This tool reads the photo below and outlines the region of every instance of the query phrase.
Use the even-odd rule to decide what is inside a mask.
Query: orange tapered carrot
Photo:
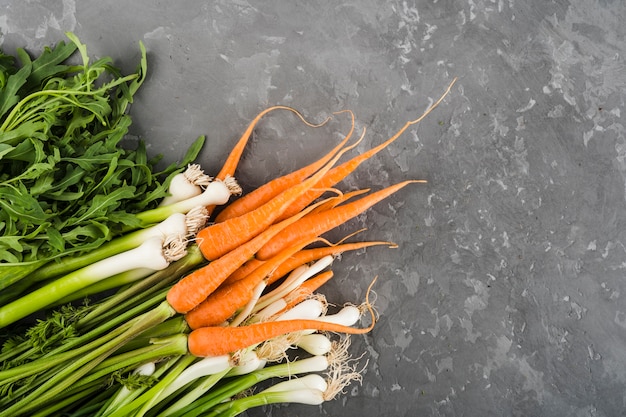
[[[335,256],[347,251],[351,251],[377,245],[387,245],[392,248],[398,247],[394,243],[383,241],[369,241],[365,242],[361,242],[347,243],[336,245],[302,250],[296,253],[283,263],[273,272],[267,277],[268,281],[268,285],[270,285],[300,266],[320,259],[328,255]]]
[[[198,357],[225,355],[246,348],[285,334],[307,330],[325,331],[349,334],[365,334],[374,328],[376,320],[375,314],[369,302],[369,292],[374,281],[368,290],[365,304],[371,316],[371,324],[365,328],[357,328],[329,322],[302,319],[264,322],[238,327],[203,327],[192,331],[188,337],[188,348],[190,353]]]
[[[313,238],[298,243],[283,250],[271,259],[267,261],[253,271],[247,276],[227,286],[220,286],[195,308],[185,315],[186,320],[191,329],[202,327],[219,325],[231,317],[238,310],[246,305],[252,298],[256,288],[268,275],[287,259],[318,238]]]
[[[295,242],[304,239],[308,236],[318,236],[356,216],[378,202],[389,196],[409,184],[419,182],[425,182],[418,180],[404,181],[368,195],[350,203],[325,211],[305,216],[300,220],[289,226],[282,231],[275,237],[261,248],[256,254],[257,259],[265,260],[269,258],[286,246],[292,245]]]
[[[320,159],[304,167],[289,174],[274,179],[256,189],[231,203],[221,211],[215,219],[216,224],[230,218],[239,216],[256,208],[268,201],[279,193],[300,182],[311,175],[329,161],[346,143],[352,135],[354,128],[354,116],[352,112],[348,110],[351,113],[352,123],[350,131],[338,145]]]
[[[325,189],[333,186],[345,178],[356,169],[362,163],[372,157],[377,153],[387,147],[402,135],[409,127],[418,123],[437,107],[449,93],[456,80],[454,79],[440,98],[432,105],[419,117],[411,121],[406,122],[404,126],[388,139],[384,142],[369,150],[334,168],[313,188],[296,200],[290,208],[286,210],[278,220],[289,217],[301,210],[321,195],[322,195]]]
[[[227,277],[253,256],[256,251],[283,229],[305,215],[309,211],[315,207],[311,207],[297,215],[269,227],[244,244],[241,245],[181,279],[169,290],[166,297],[169,304],[179,313],[186,313],[193,309],[219,287]]]
[[[305,281],[294,291],[284,297],[286,305],[283,311],[291,309],[292,307],[308,298],[318,289],[333,277],[333,271],[329,270],[321,273]]]
[[[245,326],[235,327],[204,327],[191,331],[188,337],[188,349],[192,355],[200,357],[225,355],[289,333],[307,330],[325,331],[350,334],[362,334],[370,332],[374,325],[363,328],[356,328],[328,322],[301,319],[297,320],[273,321],[257,323]]]
[[[273,223],[296,198],[315,184],[337,161],[341,156],[359,143],[358,141],[353,144],[341,150],[317,172],[305,180],[282,192],[272,199],[259,207],[240,216],[232,218],[220,223],[216,223],[203,229],[197,233],[197,239],[198,245],[204,257],[208,260],[213,260],[238,247],[260,233]]]
[[[368,193],[371,189],[360,189],[346,193],[342,193],[337,190],[336,191],[340,194],[336,196],[328,198],[326,203],[319,206],[314,210],[310,213],[314,213],[323,211],[328,210],[337,206],[345,202],[354,197],[359,195]]]
[[[239,268],[236,270],[226,278],[222,285],[228,285],[239,280],[244,278],[252,272],[261,265],[265,263],[265,261],[262,261],[255,258],[252,258],[247,261]]]

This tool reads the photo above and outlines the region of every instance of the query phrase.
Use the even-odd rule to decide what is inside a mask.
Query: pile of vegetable
[[[310,127],[317,127],[291,108],[277,105],[264,110],[253,120],[213,178],[194,163],[205,140],[202,136],[191,146],[183,160],[159,172],[155,169],[158,159],[149,159],[142,143],[132,151],[119,146],[132,121],[127,111],[144,79],[147,67],[145,50],[141,44],[142,58],[135,74],[123,75],[107,57],[91,63],[85,46],[72,34],[67,34],[70,41],[45,50],[34,60],[23,50],[18,51],[19,65],[14,57],[0,54],[0,335],[3,341],[0,364],[0,416],[233,416],[253,407],[274,403],[320,404],[337,396],[350,382],[360,379],[356,361],[349,354],[349,335],[370,332],[377,319],[369,299],[373,277],[364,302],[331,309],[319,288],[333,276],[332,263],[343,252],[377,246],[395,247],[391,241],[351,241],[357,233],[332,243],[321,236],[417,180],[407,180],[378,191],[360,190],[344,193],[335,187],[353,170],[397,139],[441,102],[450,89],[420,118],[406,123],[395,135],[373,148],[339,163],[359,144],[365,133],[354,139],[354,114],[346,110],[334,116],[349,115],[352,127],[343,140],[319,160],[243,195],[234,177],[247,142],[260,120],[270,112],[290,111]],[[71,64],[77,51],[81,62]],[[364,315],[365,325],[356,326]]]

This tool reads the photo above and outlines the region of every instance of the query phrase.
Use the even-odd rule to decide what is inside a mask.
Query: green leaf
[[[36,137],[39,139],[46,139],[37,132],[42,132],[47,124],[43,121],[39,120],[32,120],[20,124],[15,130],[0,132],[0,143],[3,143],[15,146],[25,139],[31,137]]]
[[[42,209],[38,201],[34,198],[23,188],[19,190],[12,187],[0,187],[0,206],[12,219],[33,224],[40,224],[50,217]]]
[[[96,195],[86,207],[86,208],[73,222],[74,224],[78,224],[89,219],[95,219],[106,218],[108,211],[115,209],[121,204],[121,200],[134,197],[135,191],[135,187],[128,186],[120,188],[106,195]]]
[[[47,235],[49,244],[58,252],[63,252],[65,248],[65,243],[63,238],[58,230],[54,228],[49,228],[47,231]]]
[[[81,242],[87,240],[106,239],[109,234],[109,229],[101,223],[95,222],[90,222],[89,224],[82,226],[75,227],[68,231],[63,233],[63,237],[66,241],[71,242]]]
[[[28,63],[15,73],[9,76],[3,89],[0,93],[0,120],[2,120],[4,116],[13,106],[19,102],[20,98],[18,94],[17,94],[20,89],[26,82],[32,70],[32,64]]]
[[[23,251],[23,247],[20,242],[20,236],[0,236],[0,249],[5,249],[10,249],[14,251],[21,252]],[[4,253],[4,251],[0,250],[0,259],[2,255],[8,255],[8,253]],[[2,259],[8,262],[13,262],[7,259]]]
[[[12,151],[6,155],[8,159],[27,162],[32,163],[36,163],[41,161],[45,159],[42,142],[32,137],[28,138],[29,139],[23,141],[18,145]]]
[[[122,211],[115,211],[108,214],[108,220],[115,223],[123,225],[128,227],[137,228],[141,226],[142,222],[138,219],[136,215]]]
[[[3,156],[15,149],[14,147],[7,144],[0,143],[0,161],[3,157]]]
[[[53,50],[47,46],[43,51],[32,63],[32,71],[26,83],[23,88],[27,93],[37,87],[42,85],[45,79],[59,75],[68,71],[71,66],[65,65],[59,65],[71,56],[75,52],[77,48],[74,43],[67,43],[60,41]]]
[[[185,166],[195,161],[196,160],[206,141],[206,137],[203,135],[197,138],[192,144],[187,151],[183,159],[179,165]]]
[[[79,183],[87,174],[87,171],[79,167],[76,167],[72,165],[67,165],[65,168],[65,175],[53,185],[49,189],[45,196],[51,195],[52,196],[57,196],[65,190],[74,185]]]
[[[76,35],[70,32],[66,32],[66,36],[70,39],[77,48],[79,51],[82,59],[84,70],[87,71],[88,69],[89,57],[87,53],[87,49],[86,45],[82,44]]]
[[[34,184],[30,188],[30,195],[39,195],[44,193],[48,191],[51,187],[55,180],[54,176],[54,172],[50,171],[42,175],[41,175],[35,179]]]

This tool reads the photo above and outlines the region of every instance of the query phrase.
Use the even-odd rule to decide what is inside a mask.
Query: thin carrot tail
[[[326,246],[317,248],[307,249],[300,251],[283,263],[273,272],[267,277],[269,286],[292,271],[305,264],[316,261],[326,256],[335,256],[347,251],[356,250],[372,246],[381,245],[386,245],[394,249],[398,246],[392,242],[382,241],[368,241],[364,242],[345,243],[337,245]]]
[[[355,201],[329,210],[306,216],[283,230],[277,236],[267,243],[256,253],[256,257],[261,260],[268,259],[283,248],[292,244],[296,241],[303,239],[307,236],[318,236],[342,224],[348,220],[356,216],[375,204],[409,184],[424,181],[420,180],[407,180],[391,186],[361,198]]]
[[[337,196],[329,198],[327,203],[321,205],[311,212],[311,214],[320,212],[328,210],[346,202],[356,196],[368,193],[371,189],[361,189],[346,193],[342,193],[335,189],[331,190],[338,192]]]
[[[339,144],[321,158],[314,162],[296,171],[270,181],[235,201],[230,204],[221,211],[215,219],[216,224],[230,218],[237,217],[258,207],[275,197],[281,192],[295,185],[311,175],[324,165],[343,148],[352,135],[355,126],[354,115],[351,110],[345,110],[351,114],[352,123],[350,131]],[[337,114],[344,112],[344,111],[336,113]]]
[[[420,122],[437,107],[450,92],[457,79],[455,77],[440,98],[427,109],[421,116],[416,119],[409,121],[388,139],[382,143],[334,168],[325,176],[315,188],[304,194],[292,204],[292,206],[284,212],[282,216],[276,220],[280,220],[291,216],[301,210],[317,198],[321,196],[325,188],[331,187],[338,183],[345,178],[357,168],[360,164],[374,156],[374,155],[387,147],[397,139],[411,126]],[[363,133],[365,135],[365,128]]]
[[[314,124],[307,121],[298,111],[293,108],[286,106],[277,105],[268,108],[259,113],[248,126],[244,133],[231,151],[222,168],[216,176],[219,179],[223,179],[227,176],[233,176],[238,165],[242,154],[248,141],[251,136],[254,129],[260,120],[269,113],[275,110],[286,110],[292,112],[297,116],[307,125],[313,127],[318,127],[322,126],[328,122],[330,118],[325,119],[321,124]]]

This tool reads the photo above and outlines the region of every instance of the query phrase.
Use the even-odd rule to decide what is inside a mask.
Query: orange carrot
[[[268,281],[268,285],[270,285],[300,266],[320,259],[328,255],[335,256],[347,251],[356,250],[377,245],[387,245],[393,248],[397,247],[394,243],[383,241],[369,241],[367,242],[362,242],[346,243],[338,245],[301,250],[284,262],[273,272],[267,277]]]
[[[312,320],[297,319],[299,320],[272,321],[257,323],[245,326],[235,327],[202,327],[191,331],[188,337],[188,349],[192,355],[200,357],[226,355],[285,334],[307,330],[327,331],[331,332],[353,334],[363,334],[372,330],[373,324],[365,328],[355,328],[334,323]]]
[[[272,225],[247,242],[241,245],[181,279],[168,291],[166,298],[170,305],[179,313],[186,313],[193,309],[219,287],[226,278],[254,255],[254,253],[284,228],[298,220],[315,207],[314,206],[282,222]]]
[[[455,78],[440,98],[424,112],[421,116],[414,120],[405,123],[405,125],[392,136],[384,142],[369,150],[334,168],[314,187],[295,201],[290,208],[285,211],[282,216],[277,219],[280,220],[291,216],[301,210],[321,195],[325,189],[333,186],[342,180],[355,170],[362,163],[372,157],[377,153],[387,147],[397,139],[411,126],[420,122],[432,111],[440,104],[450,91],[456,80]]]
[[[283,250],[275,256],[257,268],[247,276],[227,286],[220,286],[195,308],[187,313],[185,318],[191,329],[202,327],[219,325],[228,319],[238,310],[243,307],[249,302],[253,295],[256,287],[274,270],[287,259],[304,247],[316,240],[316,238],[312,238],[298,243]]]
[[[350,203],[325,211],[305,216],[300,220],[289,226],[282,231],[275,237],[261,248],[256,254],[257,259],[266,260],[272,256],[284,247],[291,245],[296,241],[303,239],[307,236],[318,236],[356,216],[378,202],[389,196],[409,184],[417,182],[425,182],[418,180],[404,181],[368,195]]]
[[[239,216],[256,208],[265,203],[286,189],[295,185],[314,173],[330,160],[346,143],[352,135],[354,128],[354,114],[350,111],[352,122],[352,126],[350,131],[338,145],[320,159],[311,164],[289,174],[282,176],[270,181],[251,192],[233,202],[223,209],[215,219],[216,224],[231,218]]]
[[[238,247],[260,233],[273,223],[296,198],[315,184],[337,161],[344,153],[356,146],[358,142],[344,148],[311,177],[282,192],[272,199],[259,207],[240,216],[229,219],[220,223],[216,223],[203,229],[197,233],[198,246],[206,260],[213,260]]]
[[[222,284],[222,286],[230,284],[244,278],[251,273],[257,268],[261,265],[265,263],[265,261],[262,261],[255,258],[252,258],[247,261],[239,268],[229,275],[226,279]]]
[[[328,199],[327,203],[319,206],[311,212],[311,214],[319,212],[328,210],[337,206],[356,196],[367,193],[371,189],[361,189],[346,193],[340,193],[336,197],[332,197]]]
[[[321,273],[307,280],[300,285],[297,290],[294,291],[285,297],[286,305],[282,312],[290,309],[297,304],[303,301],[309,297],[318,289],[333,277],[333,271],[329,270]]]
[[[374,280],[368,289],[365,304],[371,316],[371,324],[365,328],[355,328],[334,323],[315,320],[308,320],[302,319],[264,322],[238,327],[204,327],[193,330],[188,337],[188,348],[190,353],[198,357],[217,356],[232,353],[282,335],[294,332],[309,330],[324,331],[351,334],[364,334],[372,330],[376,321],[376,316],[369,302],[369,292]]]

